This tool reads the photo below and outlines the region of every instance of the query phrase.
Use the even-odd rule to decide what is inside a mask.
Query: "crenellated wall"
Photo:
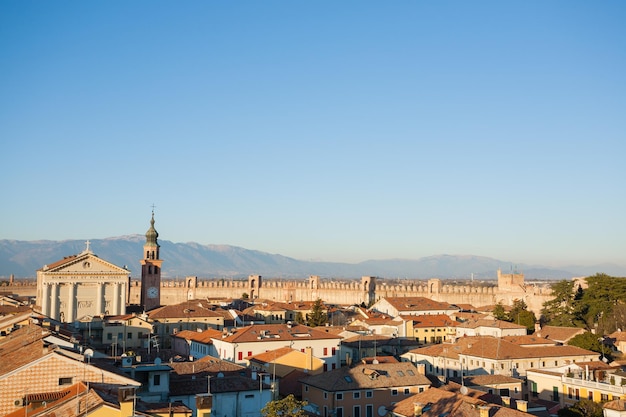
[[[312,276],[305,280],[294,281],[274,280],[266,280],[258,275],[252,275],[247,281],[219,279],[200,280],[187,278],[183,281],[166,281],[162,283],[161,297],[164,304],[174,304],[189,299],[199,299],[240,298],[245,292],[250,298],[283,301],[312,301],[319,298],[330,304],[352,305],[364,303],[367,305],[383,297],[424,297],[453,304],[470,304],[476,307],[494,305],[499,302],[505,305],[512,305],[514,300],[519,299],[524,300],[530,310],[539,316],[543,303],[551,299],[551,291],[549,286],[541,286],[520,284],[518,280],[511,286],[484,286],[443,284],[440,279],[393,285],[376,282],[376,277],[362,277],[360,281],[347,281],[321,280],[316,276]],[[138,282],[131,287],[130,303],[135,303],[138,298]]]
[[[322,280],[317,275],[300,280],[267,280],[259,275],[252,275],[246,280],[237,280],[218,278],[200,280],[196,277],[188,277],[178,280],[162,280],[161,301],[163,305],[175,304],[192,299],[222,299],[241,298],[244,293],[252,299],[261,299],[281,301],[312,301],[319,298],[330,304],[352,305],[364,303],[368,305],[384,297],[424,297],[453,304],[470,304],[476,307],[494,305],[500,302],[504,305],[512,305],[514,300],[519,299],[524,300],[530,310],[539,316],[543,303],[551,299],[551,291],[548,285],[542,286],[525,284],[521,274],[517,274],[513,279],[498,279],[498,286],[458,285],[445,284],[439,279],[392,284],[385,282],[377,282],[376,277],[363,277],[359,280]],[[2,291],[26,296],[34,296],[36,292],[36,283],[27,285],[14,285],[2,287]],[[132,280],[129,286],[128,304],[140,304],[140,281]]]

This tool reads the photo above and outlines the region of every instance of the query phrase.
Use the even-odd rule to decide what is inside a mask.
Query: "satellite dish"
[[[463,395],[467,395],[468,391],[468,388],[467,387],[463,385],[460,389],[460,393]]]
[[[95,352],[91,349],[89,348],[84,351],[84,356],[91,357],[93,357],[94,353]]]

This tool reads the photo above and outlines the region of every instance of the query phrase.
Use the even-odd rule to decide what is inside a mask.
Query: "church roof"
[[[88,248],[79,254],[67,256],[50,264],[45,265],[37,271],[40,272],[54,272],[63,270],[71,267],[78,268],[81,274],[91,274],[104,272],[102,268],[109,269],[108,273],[113,271],[118,272],[130,273],[126,267],[120,267],[100,258]],[[97,264],[100,269],[95,268]]]

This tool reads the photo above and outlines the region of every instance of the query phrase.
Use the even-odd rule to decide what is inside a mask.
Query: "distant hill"
[[[163,263],[163,278],[194,276],[201,278],[222,277],[246,277],[251,274],[258,274],[270,278],[303,278],[313,274],[328,278],[356,278],[367,275],[389,278],[411,278],[424,279],[433,277],[455,279],[495,279],[498,267],[505,272],[510,272],[512,262],[477,256],[436,255],[413,260],[404,259],[372,260],[354,264],[304,261],[278,255],[226,245],[203,245],[196,243],[176,243],[165,240],[160,240]],[[17,278],[34,277],[37,270],[66,256],[77,254],[86,248],[83,240],[52,241],[48,240],[34,241],[0,240],[0,277],[7,277],[13,273]],[[128,266],[134,279],[140,277],[139,262],[142,256],[145,239],[143,235],[126,236],[91,240],[91,249],[98,256],[119,266]],[[601,272],[616,276],[626,276],[626,268],[615,265],[571,266],[557,269],[534,265],[516,264],[516,268],[525,274],[527,279],[568,279],[575,276],[586,276]]]

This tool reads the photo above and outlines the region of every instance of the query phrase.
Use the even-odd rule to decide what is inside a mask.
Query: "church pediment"
[[[68,257],[47,267],[42,268],[46,273],[73,274],[87,275],[96,274],[130,274],[129,270],[117,266],[100,258],[92,253],[82,253],[82,254]]]

